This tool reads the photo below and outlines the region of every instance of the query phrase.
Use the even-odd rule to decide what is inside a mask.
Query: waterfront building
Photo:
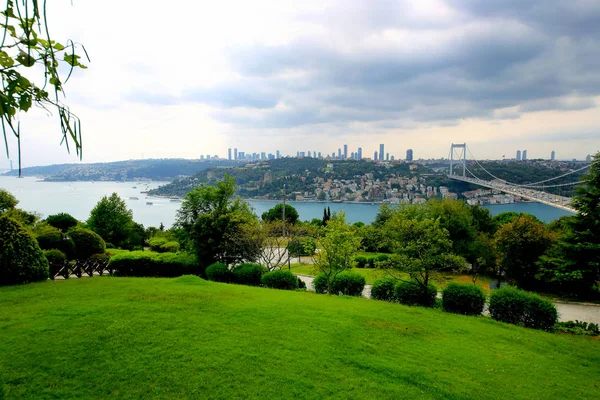
[[[521,150],[517,150],[516,153],[516,159],[517,161],[521,161]]]
[[[408,149],[406,153],[406,161],[413,161],[413,151],[412,149]]]

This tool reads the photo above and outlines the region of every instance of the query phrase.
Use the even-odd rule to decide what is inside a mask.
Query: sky
[[[171,3],[139,0],[115,1],[54,0],[48,3],[49,27],[55,39],[64,42],[68,39],[84,44],[91,59],[88,70],[76,71],[67,84],[65,103],[81,118],[83,133],[83,163],[145,158],[195,158],[208,154],[226,157],[229,146],[248,153],[261,151],[294,155],[299,151],[335,152],[346,143],[350,152],[361,146],[365,156],[371,157],[383,142],[389,154],[401,159],[411,147],[416,158],[447,158],[451,143],[466,143],[473,157],[484,159],[512,158],[517,149],[528,149],[528,158],[549,158],[553,149],[558,159],[582,159],[600,149],[600,0],[509,0],[487,1],[463,0],[428,0],[410,1],[372,0],[180,1]],[[80,161],[60,144],[61,136],[57,118],[37,109],[21,115],[23,166]],[[10,140],[11,159],[16,159],[16,140]],[[0,158],[0,168],[9,161]]]

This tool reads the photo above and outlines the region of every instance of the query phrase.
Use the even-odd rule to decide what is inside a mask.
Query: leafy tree
[[[79,119],[61,100],[64,93],[64,85],[76,67],[86,68],[80,61],[81,57],[74,52],[79,46],[88,57],[83,47],[70,40],[65,45],[51,39],[46,12],[46,1],[43,1],[41,8],[38,0],[7,0],[5,9],[1,13],[2,25],[4,29],[0,46],[0,70],[1,82],[0,97],[0,116],[8,157],[8,133],[12,133],[17,139],[19,163],[19,174],[21,170],[21,135],[18,112],[27,112],[34,104],[46,110],[54,109],[59,120],[64,143],[69,151],[69,142],[73,142],[77,154],[81,157],[81,125]],[[67,66],[69,72],[65,79],[58,73]],[[41,82],[41,87],[33,82]]]
[[[73,217],[69,214],[65,213],[58,213],[60,214],[51,215],[46,218],[46,222],[50,225],[55,227],[59,229],[63,232],[67,232],[70,228],[74,227],[78,224],[78,220]]]
[[[476,231],[481,232],[488,234],[494,233],[496,229],[496,225],[491,214],[489,209],[476,205],[474,206],[470,206],[469,210],[472,216],[473,226]]]
[[[13,195],[9,192],[3,189],[0,189],[0,213],[6,212],[7,211],[16,207],[18,203],[18,201],[14,195]]]
[[[241,261],[254,261],[258,255],[257,250],[260,246],[248,245],[248,242],[254,243],[253,229],[258,226],[258,221],[247,203],[235,196],[235,185],[233,177],[227,176],[223,181],[217,182],[215,186],[203,186],[197,187],[186,195],[176,218],[176,227],[182,230],[187,244],[197,254],[199,264],[204,267],[217,262],[231,264]]]
[[[283,209],[284,207],[281,203],[276,205],[267,211],[263,213],[261,217],[263,221],[269,222],[280,221],[283,219]],[[286,203],[285,208],[285,219],[287,223],[292,224],[297,224],[299,217],[298,211],[292,206]]]
[[[542,222],[538,218],[531,214],[522,212],[515,212],[511,211],[509,212],[504,212],[500,213],[493,217],[493,220],[497,228],[505,224],[510,222],[519,217],[524,217],[532,219],[538,222]]]
[[[515,280],[519,287],[529,289],[533,288],[536,282],[536,276],[538,272],[538,260],[546,251],[553,242],[554,237],[544,224],[529,217],[520,216],[501,226],[496,233],[494,238],[499,259],[499,270],[498,277],[505,273],[507,278]]]
[[[340,212],[333,218],[329,221],[324,229],[324,236],[320,239],[321,249],[314,258],[314,266],[317,272],[323,274],[327,282],[327,291],[331,294],[332,283],[338,274],[353,267],[355,263],[354,259],[356,254],[360,248],[360,238],[349,224],[346,223],[344,212]]]
[[[384,224],[384,229],[394,253],[397,258],[397,262],[389,264],[388,270],[393,277],[405,281],[404,273],[408,273],[410,277],[419,287],[423,296],[427,295],[428,287],[433,279],[442,271],[450,270],[454,271],[463,269],[466,261],[461,257],[451,253],[452,245],[448,231],[440,226],[440,220],[427,218],[421,220],[403,218],[401,214],[396,213]]]
[[[69,235],[75,244],[76,254],[76,258],[82,260],[87,259],[96,254],[104,254],[106,250],[106,243],[100,236],[91,230],[80,228],[70,230]]]
[[[90,216],[86,223],[89,228],[98,234],[106,241],[119,247],[126,246],[129,242],[131,233],[133,229],[133,220],[132,211],[127,208],[125,201],[120,198],[115,192],[110,197],[104,196],[91,211]]]

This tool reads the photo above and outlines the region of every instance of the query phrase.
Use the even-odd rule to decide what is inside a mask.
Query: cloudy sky
[[[407,148],[413,148],[417,158],[447,157],[451,143],[465,142],[477,158],[513,157],[516,149],[528,149],[529,158],[548,158],[551,150],[556,150],[558,158],[580,158],[600,149],[600,0],[509,0],[487,1],[465,0],[426,0],[412,1],[370,0],[180,1],[173,3],[134,0],[116,1],[56,0],[49,2],[50,28],[58,40],[72,39],[85,45],[92,59],[88,69],[77,74],[68,82],[66,101],[83,122],[84,162],[156,157],[196,158],[201,154],[226,155],[228,146],[249,152],[281,150],[285,154],[313,150],[331,153],[346,142],[351,152],[360,146],[370,157],[382,142],[391,155],[404,157]],[[77,161],[59,145],[60,134],[56,119],[36,110],[22,116],[24,166]]]

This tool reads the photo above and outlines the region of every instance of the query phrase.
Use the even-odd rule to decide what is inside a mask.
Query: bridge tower
[[[459,166],[462,165],[462,176],[465,177],[466,175],[466,143],[461,144],[457,144],[451,143],[450,160],[450,164],[449,175],[454,175],[454,170],[455,164]]]

